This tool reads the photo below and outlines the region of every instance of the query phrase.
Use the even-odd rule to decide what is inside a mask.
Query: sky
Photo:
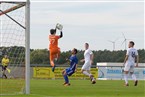
[[[107,49],[112,50],[113,45],[112,43],[107,40],[109,40],[113,41],[117,39],[116,44],[115,46],[116,50],[125,49],[125,44],[121,45],[124,39],[122,33],[123,32],[126,38],[130,40],[132,40],[136,43],[135,47],[139,49],[144,47],[144,5],[141,1],[140,3],[134,2],[136,3],[128,2],[129,3],[123,2],[90,2],[58,2],[59,3],[53,2],[32,2],[31,5],[31,48],[47,48],[48,46],[48,38],[49,31],[50,29],[55,27],[56,23],[60,23],[64,26],[63,30],[64,36],[59,42],[59,46],[63,51],[68,50],[73,48],[84,49],[84,43],[87,42],[90,44],[90,48],[94,50],[102,50]],[[59,34],[59,32],[56,33]]]
[[[86,42],[90,44],[90,49],[95,50],[102,50],[106,49],[111,50],[113,49],[113,45],[110,41],[115,41],[115,50],[121,50],[125,49],[125,44],[121,43],[125,40],[122,34],[123,32],[125,36],[127,40],[127,41],[132,40],[136,43],[135,48],[140,49],[144,48],[144,3],[139,1],[144,1],[142,0],[122,0],[119,2],[120,0],[101,0],[101,2],[98,1],[100,0],[91,0],[91,2],[83,2],[84,1],[89,1],[87,0],[78,0],[81,1],[81,2],[77,2],[77,0],[71,1],[73,0],[67,0],[71,2],[54,2],[55,1],[62,1],[60,0],[53,0],[53,2],[49,0],[31,0],[31,34],[30,38],[31,42],[30,47],[34,49],[41,49],[48,48],[48,43],[49,43],[48,39],[49,31],[50,29],[55,28],[56,23],[61,23],[63,26],[63,32],[64,36],[63,38],[59,40],[59,46],[63,52],[71,49],[74,48],[80,49],[84,49],[84,43]],[[59,31],[57,33],[59,36]],[[106,1],[107,2],[102,2],[102,1]],[[130,2],[125,2],[128,1]],[[136,1],[138,2],[133,2]]]

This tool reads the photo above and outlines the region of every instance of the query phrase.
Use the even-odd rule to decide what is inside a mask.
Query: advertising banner
[[[54,74],[51,69],[52,68],[46,67],[33,67],[33,78],[63,78],[62,73],[62,72],[65,68],[64,67],[60,67],[56,68]],[[77,68],[77,72],[76,72],[71,76],[70,77],[70,78],[81,79],[90,78],[81,73],[81,68]],[[97,68],[93,68],[92,67],[91,72],[94,76],[96,78],[98,78],[98,69]]]
[[[124,75],[123,68],[121,67],[99,67],[98,70],[98,79],[112,79],[110,80],[115,79],[124,79]],[[137,79],[141,80],[145,80],[145,68],[135,68],[134,72],[137,78]],[[131,79],[131,77],[128,78]]]

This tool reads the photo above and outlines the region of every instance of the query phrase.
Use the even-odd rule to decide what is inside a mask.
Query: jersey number
[[[135,58],[136,54],[135,56],[135,52],[132,52],[132,57]]]
[[[56,43],[55,42],[55,39],[51,39],[50,42],[52,44]]]

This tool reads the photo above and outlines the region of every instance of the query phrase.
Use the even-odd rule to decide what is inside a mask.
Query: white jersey
[[[135,63],[135,59],[138,54],[138,51],[134,48],[128,48],[127,51],[126,55],[128,55],[128,60],[125,62],[131,65],[134,65]]]
[[[84,55],[85,62],[90,62],[92,60],[90,58],[93,53],[90,49],[86,49],[88,50],[85,50]]]

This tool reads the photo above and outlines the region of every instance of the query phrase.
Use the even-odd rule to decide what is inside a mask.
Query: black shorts
[[[2,66],[2,71],[6,70],[7,66]]]

